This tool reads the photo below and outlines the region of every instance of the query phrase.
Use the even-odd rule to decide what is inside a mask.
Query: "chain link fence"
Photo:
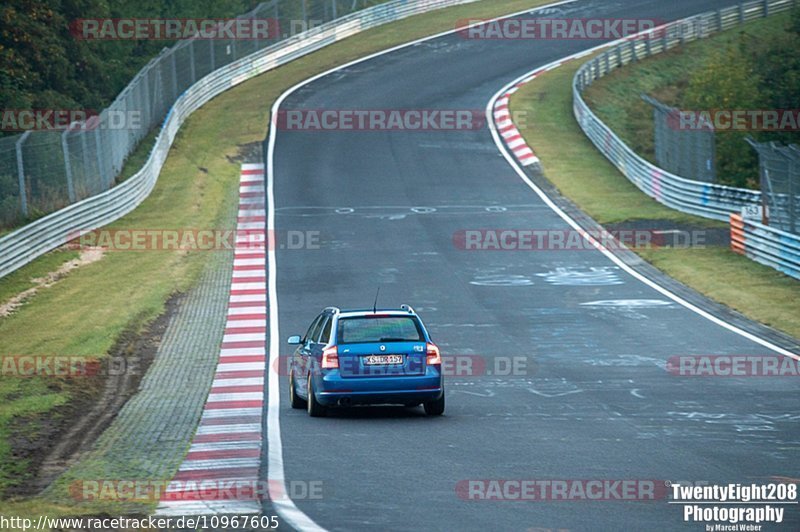
[[[638,154],[605,124],[587,104],[583,97],[584,90],[596,80],[623,66],[675,48],[718,32],[735,28],[749,21],[767,17],[790,10],[800,4],[800,0],[752,0],[739,4],[704,13],[650,30],[646,38],[628,39],[601,53],[581,66],[573,77],[573,111],[581,129],[606,158],[643,192],[666,206],[688,213],[713,219],[728,220],[731,213],[740,212],[743,207],[762,205],[761,191],[701,181],[693,175],[689,178],[655,165]]]
[[[176,99],[189,87],[209,73],[240,58],[333,20],[374,5],[381,4],[387,0],[274,0],[259,4],[256,8],[236,19],[269,20],[270,38],[186,39],[164,50],[144,67],[105,110],[83,122],[75,122],[62,130],[32,131],[0,138],[0,229],[13,227],[110,189],[116,184],[126,160],[148,134],[162,124]],[[392,3],[386,9],[399,9]]]
[[[716,183],[715,146],[715,131],[709,124],[700,127],[686,128],[681,127],[681,115],[679,110],[663,103],[647,95],[642,94],[641,98],[653,107],[654,125],[654,146],[655,158],[658,165],[671,173],[697,181]]]
[[[747,142],[755,149],[759,157],[759,170],[763,203],[766,210],[764,217],[767,221],[769,226],[791,233],[800,234],[800,147],[794,145],[782,146],[774,142],[764,143],[755,142],[752,138],[746,138]]]

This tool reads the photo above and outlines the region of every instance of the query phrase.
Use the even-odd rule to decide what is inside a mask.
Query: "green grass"
[[[287,88],[315,74],[351,60],[413,39],[454,28],[458,19],[491,17],[543,4],[548,0],[486,0],[408,19],[368,31],[276,69],[224,93],[199,110],[184,124],[171,150],[154,191],[138,209],[109,227],[115,229],[162,228],[233,228],[239,165],[228,158],[237,156],[240,147],[264,139],[272,102]],[[165,303],[172,294],[185,291],[195,283],[209,252],[149,252],[109,252],[100,260],[73,271],[57,284],[41,291],[13,315],[0,320],[0,354],[50,354],[100,357],[107,354],[124,331],[141,331],[164,310]],[[27,481],[30,465],[10,456],[11,422],[23,420],[34,434],[40,424],[55,416],[81,392],[73,385],[42,378],[21,380],[3,376],[0,387],[0,489]],[[0,294],[11,295],[26,286],[26,280],[58,265],[58,253],[38,259],[12,276],[0,280]],[[46,507],[55,512],[69,512],[42,501],[42,506],[25,502],[11,505],[12,510],[40,514]],[[144,141],[141,149],[131,157],[123,176],[131,174],[145,159],[151,143]]]
[[[749,315],[774,328],[785,331],[800,338],[800,282],[722,247],[705,248],[665,249],[652,249],[638,251],[643,258],[671,276],[689,286],[702,287],[704,293],[711,294],[713,298],[744,314]]]
[[[541,75],[514,94],[511,100],[512,113],[527,113],[519,125],[523,135],[540,159],[546,176],[560,191],[601,224],[606,224],[638,219],[663,220],[705,227],[720,227],[724,224],[684,214],[661,205],[641,192],[601,155],[580,129],[572,114],[571,80],[582,61],[576,61]],[[741,312],[751,318],[800,338],[800,282],[736,254],[726,248],[710,246],[706,248],[634,250],[664,272],[711,298]]]
[[[614,166],[596,151],[580,129],[572,114],[572,102],[571,81],[577,66],[574,62],[542,75],[513,95],[511,102],[511,110],[526,118],[519,121],[521,131],[539,157],[548,178],[568,197],[577,203],[600,223],[611,223],[635,219],[661,219],[719,227],[720,223],[699,218],[667,208],[645,195],[629,181],[620,175]]]
[[[60,249],[46,254],[35,261],[27,268],[20,269],[4,277],[0,283],[0,304],[4,303],[14,296],[24,291],[37,285],[34,279],[40,278],[51,272],[57,270],[62,264],[78,257],[79,253],[77,251]]]
[[[584,99],[596,114],[630,147],[638,154],[655,164],[653,107],[641,99],[641,94],[647,94],[668,105],[680,108],[692,108],[683,98],[691,75],[717,51],[737,46],[742,37],[761,42],[776,32],[775,28],[788,23],[792,14],[786,12],[769,18],[749,22],[744,26],[720,33],[621,68],[616,69],[606,76],[594,82],[584,92]],[[750,150],[749,146],[742,141],[742,149]],[[759,171],[754,168],[754,176]]]

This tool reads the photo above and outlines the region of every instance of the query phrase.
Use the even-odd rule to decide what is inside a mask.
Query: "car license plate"
[[[364,357],[364,361],[365,365],[384,365],[403,364],[403,355],[368,355]]]

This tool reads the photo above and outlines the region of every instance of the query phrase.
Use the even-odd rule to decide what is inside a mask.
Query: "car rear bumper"
[[[441,373],[437,369],[428,368],[427,375],[418,376],[386,377],[369,378],[359,377],[342,378],[337,371],[331,371],[326,374],[313,376],[315,395],[319,403],[328,406],[354,404],[401,404],[431,401],[439,398],[443,392],[443,381]]]

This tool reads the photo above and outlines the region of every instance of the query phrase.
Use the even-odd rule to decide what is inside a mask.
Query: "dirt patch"
[[[31,472],[31,480],[7,491],[5,496],[29,496],[40,492],[91,449],[94,443],[111,423],[125,404],[138,390],[139,385],[153,360],[170,319],[180,305],[184,294],[175,294],[167,301],[165,311],[143,330],[133,329],[124,332],[109,353],[109,357],[100,364],[102,370],[97,377],[74,379],[81,382],[68,383],[71,401],[59,410],[58,415],[31,419],[17,419],[11,425],[13,457],[28,461],[36,470]]]
[[[0,305],[0,318],[6,317],[14,312],[39,291],[51,286],[69,274],[72,270],[100,260],[104,254],[103,249],[99,248],[83,249],[78,258],[63,263],[57,270],[50,272],[43,277],[30,279],[36,285],[18,294]]]
[[[243,163],[261,161],[263,156],[263,145],[262,141],[259,141],[251,143],[237,145],[238,151],[237,155],[233,156],[226,155],[227,160],[233,164],[240,165]]]

